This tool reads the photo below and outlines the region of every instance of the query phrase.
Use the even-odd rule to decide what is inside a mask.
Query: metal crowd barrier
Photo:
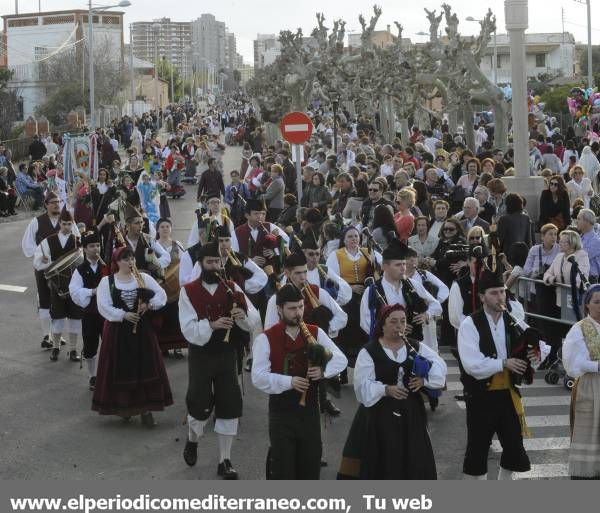
[[[571,326],[578,321],[573,308],[572,294],[570,285],[556,282],[553,286],[559,291],[561,308],[561,319],[551,317],[527,310],[534,301],[535,289],[535,284],[544,285],[546,284],[541,280],[522,276],[518,278],[517,295],[523,305],[525,316],[533,318]],[[579,311],[584,318],[582,301],[584,297],[579,297]],[[525,289],[525,296],[520,296],[521,288]],[[519,286],[522,283],[529,284],[524,287]]]

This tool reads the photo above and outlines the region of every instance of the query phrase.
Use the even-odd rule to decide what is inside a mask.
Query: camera
[[[485,252],[483,246],[479,245],[473,246],[466,244],[450,244],[445,254],[447,260],[451,263],[456,263],[460,261],[468,261],[469,258],[475,258],[482,261],[485,256]]]

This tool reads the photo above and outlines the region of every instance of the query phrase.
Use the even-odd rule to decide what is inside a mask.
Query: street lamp
[[[493,38],[493,46],[492,69],[492,80],[495,85],[497,85],[497,36],[497,31],[494,27]],[[472,16],[468,16],[465,20],[471,22],[480,22],[483,20],[476,19]]]
[[[89,0],[88,18],[89,44],[89,88],[90,118],[89,131],[94,131],[96,127],[95,110],[94,72],[93,51],[93,14],[99,12],[115,7],[127,7],[131,5],[130,0],[121,0],[118,4],[106,6],[92,6],[92,0]]]

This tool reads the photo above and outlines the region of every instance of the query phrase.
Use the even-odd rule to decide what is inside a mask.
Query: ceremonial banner
[[[69,183],[73,183],[77,174],[82,173],[95,180],[97,179],[98,173],[98,161],[99,157],[97,147],[97,136],[94,132],[92,135],[75,135],[65,134],[64,139],[64,166],[65,180]]]

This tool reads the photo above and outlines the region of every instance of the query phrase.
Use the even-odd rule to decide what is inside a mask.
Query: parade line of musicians
[[[186,349],[190,375],[186,397],[188,434],[182,459],[193,467],[208,421],[214,416],[219,448],[217,474],[225,479],[238,479],[233,444],[244,404],[239,379],[244,370],[250,371],[253,385],[269,396],[268,423],[270,446],[267,457],[267,479],[319,479],[322,462],[321,415],[340,415],[329,396],[351,380],[359,403],[346,442],[337,477],[341,479],[435,479],[437,474],[434,454],[427,427],[426,404],[434,411],[446,382],[447,364],[438,356],[436,322],[449,295],[451,316],[460,317],[457,351],[466,404],[467,442],[462,471],[467,478],[486,479],[488,472],[488,452],[495,433],[503,446],[498,479],[531,469],[522,439],[528,434],[523,406],[517,385],[531,382],[533,372],[547,356],[550,348],[542,341],[526,345],[522,340],[536,337],[524,321],[523,307],[507,294],[501,274],[491,266],[481,246],[469,246],[469,272],[457,282],[456,294],[431,272],[418,270],[416,251],[394,238],[380,254],[368,234],[352,226],[343,227],[338,246],[323,260],[323,245],[310,226],[296,233],[267,222],[264,202],[251,199],[245,204],[245,221],[235,228],[218,195],[208,196],[205,209],[197,211],[187,249],[171,238],[171,220],[161,219],[154,225],[121,194],[110,200],[94,230],[80,233],[69,211],[60,208],[59,198],[51,191],[45,198],[46,212],[31,221],[23,238],[23,252],[33,260],[44,339],[41,346],[49,350],[50,360],[84,361],[93,393],[92,409],[102,415],[114,415],[128,422],[139,414],[142,426],[155,427],[154,415],[174,403],[163,357],[183,358],[182,349]],[[583,375],[600,355],[600,342],[595,321],[589,316],[572,337],[574,345],[592,337],[597,351],[575,362]],[[582,478],[598,472],[598,446],[590,442],[598,433],[578,430],[578,443],[588,450],[589,465],[580,465]],[[584,302],[598,318],[600,285],[589,290]],[[77,345],[79,334],[84,342],[81,352]]]

